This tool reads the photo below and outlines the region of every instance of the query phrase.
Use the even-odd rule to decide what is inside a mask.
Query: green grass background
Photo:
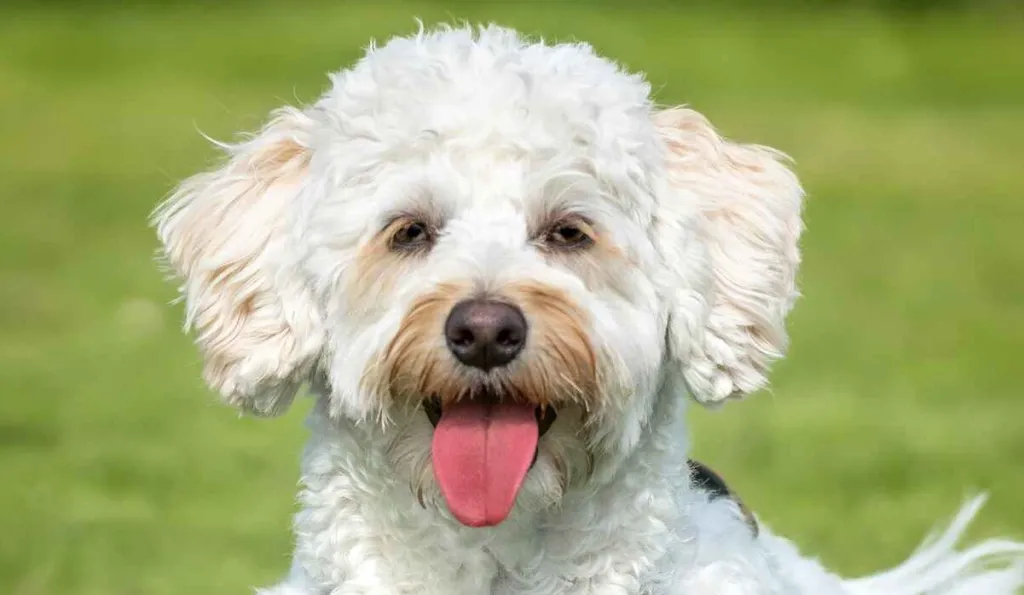
[[[994,494],[972,536],[1024,535],[1024,389],[1024,20],[1008,12],[887,14],[855,10],[762,12],[624,3],[404,4],[337,3],[295,5],[26,7],[0,9],[0,546],[0,592],[14,595],[242,593],[278,578],[286,569],[305,402],[277,421],[242,419],[201,386],[197,354],[179,330],[181,313],[152,259],[156,244],[145,218],[175,182],[209,164],[215,153],[197,131],[221,138],[256,127],[276,105],[312,100],[325,87],[325,73],[350,63],[370,39],[413,30],[412,18],[495,20],[555,39],[588,39],[607,55],[648,74],[662,103],[686,102],[705,113],[730,137],[777,146],[792,155],[809,192],[802,299],[793,315],[791,357],[776,368],[773,390],[716,412],[694,411],[696,454],[719,469],[767,522],[845,574],[864,573],[895,563],[975,488]]]

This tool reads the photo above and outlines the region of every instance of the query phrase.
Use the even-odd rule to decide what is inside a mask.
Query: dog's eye
[[[407,221],[400,224],[390,239],[390,245],[393,250],[407,251],[417,249],[428,246],[432,240],[429,228],[425,223],[418,221]]]
[[[544,239],[548,245],[558,248],[565,249],[574,249],[585,248],[594,242],[586,229],[589,227],[580,222],[563,222],[553,226]]]

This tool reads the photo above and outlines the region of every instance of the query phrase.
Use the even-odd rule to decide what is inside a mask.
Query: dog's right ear
[[[195,330],[197,343],[205,358],[204,377],[229,403],[259,415],[275,415],[286,409],[309,372],[322,347],[322,320],[307,290],[288,261],[293,252],[288,231],[298,194],[304,185],[310,158],[310,118],[299,110],[283,109],[255,137],[238,144],[221,146],[230,158],[220,169],[199,174],[185,181],[153,215],[164,258],[182,283],[181,292],[186,308],[186,330]]]

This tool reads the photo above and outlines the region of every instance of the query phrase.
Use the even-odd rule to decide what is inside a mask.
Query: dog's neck
[[[639,435],[628,450],[594,451],[592,473],[569,486],[558,501],[545,503],[535,500],[517,505],[509,519],[495,527],[476,529],[462,526],[452,518],[435,490],[419,500],[410,481],[409,467],[399,468],[388,432],[376,420],[363,422],[332,419],[322,393],[307,421],[311,434],[303,459],[302,513],[296,518],[300,557],[330,555],[320,547],[357,526],[359,531],[391,531],[394,527],[435,536],[437,546],[451,555],[477,555],[493,560],[502,573],[536,567],[544,556],[554,556],[557,551],[573,549],[559,541],[593,526],[595,516],[609,510],[621,511],[615,518],[619,528],[608,526],[606,531],[630,531],[651,534],[667,530],[686,531],[687,499],[694,497],[689,488],[684,413],[688,398],[680,383],[663,382],[657,394],[647,395],[652,406]],[[423,440],[429,441],[430,424],[417,423],[424,433],[413,443],[421,446],[402,453],[397,458],[429,457],[429,452],[421,452]],[[429,473],[431,468],[418,458],[411,466]],[[646,508],[651,501],[666,504],[656,511]],[[628,439],[607,444],[629,443]],[[307,562],[313,567],[322,562]]]

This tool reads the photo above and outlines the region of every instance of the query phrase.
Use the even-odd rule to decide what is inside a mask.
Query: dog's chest
[[[565,591],[566,587],[571,586],[571,582],[559,575],[551,573],[547,565],[537,563],[513,565],[503,563],[496,559],[495,573],[491,582],[491,595],[526,595],[558,593]]]
[[[595,540],[593,535],[569,531],[557,534],[541,532],[528,535],[521,535],[515,540],[493,542],[482,549],[494,561],[490,595],[550,595],[554,593],[577,593],[582,586],[593,582],[596,567],[602,566],[598,561],[602,556],[602,546],[597,544],[612,541],[606,538]]]
[[[563,591],[568,582],[552,566],[550,557],[552,544],[544,534],[530,531],[507,536],[503,539],[496,539],[483,546],[482,550],[493,562],[493,574],[491,580],[491,595],[529,595],[542,593],[547,594]]]

